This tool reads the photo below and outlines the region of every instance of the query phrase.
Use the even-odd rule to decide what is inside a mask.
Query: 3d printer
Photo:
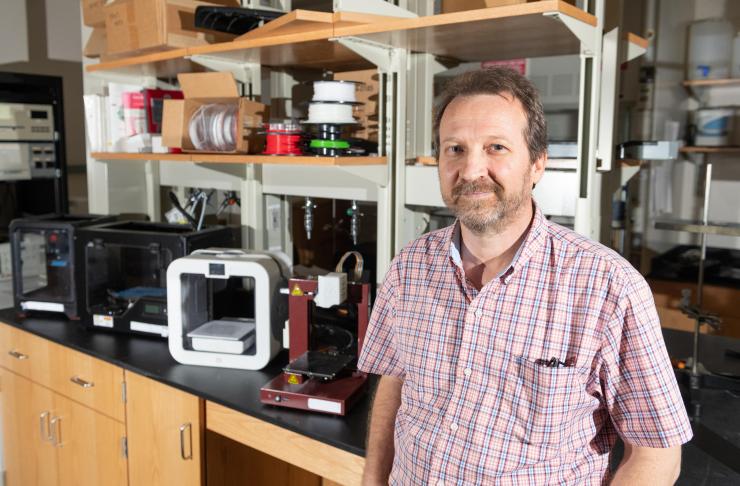
[[[364,339],[369,319],[370,305],[370,283],[361,282],[363,261],[358,252],[347,252],[337,265],[336,272],[316,278],[293,278],[289,280],[289,364],[283,369],[283,373],[265,385],[260,392],[261,401],[267,404],[339,415],[345,415],[349,409],[365,392],[367,376],[356,368],[357,361]],[[348,255],[354,255],[357,259],[352,281],[348,282],[347,274],[340,272]]]
[[[115,217],[110,216],[80,215],[51,215],[13,220],[10,225],[10,233],[13,273],[13,290],[15,307],[21,316],[33,311],[64,313],[69,319],[78,320],[82,311],[82,306],[78,299],[78,291],[84,288],[84,258],[75,248],[75,240],[79,228],[115,221]]]
[[[85,261],[85,318],[82,323],[89,327],[154,336],[168,337],[166,271],[171,262],[196,250],[211,247],[236,247],[235,233],[229,228],[216,226],[196,231],[189,226],[158,223],[125,221],[84,228],[79,231],[77,243]]]
[[[281,348],[281,336],[287,313],[287,299],[279,293],[287,283],[289,268],[287,256],[280,253],[211,248],[206,250],[198,250],[187,256],[173,261],[167,271],[167,280],[169,335],[169,348],[172,355],[178,362],[185,364],[257,370],[267,365]]]

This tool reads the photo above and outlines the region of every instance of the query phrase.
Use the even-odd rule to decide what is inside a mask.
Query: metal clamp
[[[61,428],[61,417],[53,417],[50,422],[50,439],[52,443],[55,447],[61,447],[62,443]]]
[[[191,423],[187,423],[179,426],[180,438],[180,450],[181,456],[183,460],[192,460],[193,456],[192,437],[192,427]],[[185,452],[185,432],[186,428],[188,431],[189,451],[187,455]]]
[[[40,436],[42,441],[47,441],[51,442],[50,425],[49,421],[50,413],[51,412],[45,411],[40,414],[39,418]]]
[[[75,384],[80,386],[83,388],[90,388],[94,386],[94,383],[82,379],[75,375],[70,378],[70,381]]]
[[[25,360],[29,358],[29,356],[27,355],[14,350],[12,350],[8,352],[9,355],[19,360]]]

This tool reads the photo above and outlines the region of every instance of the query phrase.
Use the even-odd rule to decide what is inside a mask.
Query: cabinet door
[[[127,401],[126,408],[129,451],[129,470],[131,486],[160,485],[196,486],[204,485],[201,458],[203,431],[203,409],[201,401],[197,397],[133,373],[126,371]]]
[[[72,401],[58,394],[54,394],[55,413],[51,421],[51,434],[56,445],[58,466],[59,486],[128,486],[127,467],[124,447],[125,429],[124,425],[89,408]]]
[[[56,450],[50,441],[48,426],[53,414],[53,392],[11,372],[0,370],[0,378],[2,382],[2,434],[7,486],[57,486],[57,469]]]

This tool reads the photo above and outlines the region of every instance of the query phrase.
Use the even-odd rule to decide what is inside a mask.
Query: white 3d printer
[[[243,250],[212,248],[198,251],[172,262],[167,270],[167,302],[170,352],[177,361],[184,364],[255,370],[265,367],[281,348],[282,331],[287,317],[287,299],[280,295],[280,288],[286,287],[289,270],[287,256],[274,252],[255,252]]]

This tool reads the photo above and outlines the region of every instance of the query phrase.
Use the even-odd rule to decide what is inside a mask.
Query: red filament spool
[[[263,154],[270,155],[302,155],[303,153],[300,147],[301,142],[303,137],[300,128],[293,124],[273,123],[265,124],[266,130],[266,147]]]

